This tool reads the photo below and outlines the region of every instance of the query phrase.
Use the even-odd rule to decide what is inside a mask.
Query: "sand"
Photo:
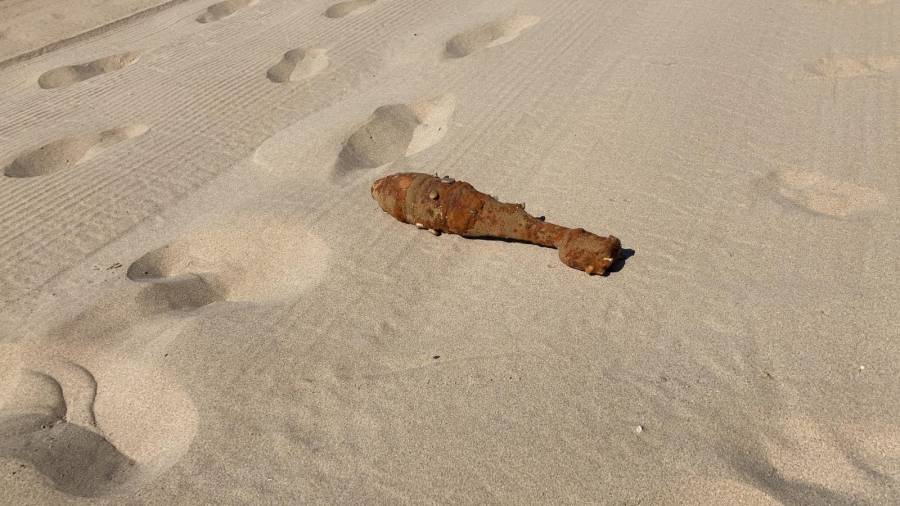
[[[0,4],[0,442],[0,502],[10,504],[311,503],[900,504],[900,282],[900,178],[900,5],[895,1],[764,0],[759,2],[639,1],[232,0],[221,2],[2,0]],[[617,236],[632,253],[607,277],[591,277],[560,264],[554,249],[433,234],[398,222],[380,210],[368,191],[375,178],[407,170],[451,175],[555,223]]]

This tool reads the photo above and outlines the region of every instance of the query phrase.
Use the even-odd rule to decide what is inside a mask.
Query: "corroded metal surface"
[[[528,214],[522,204],[503,203],[486,194],[480,192],[466,182],[419,173],[398,173],[376,180],[371,189],[372,196],[384,210],[398,220],[437,233],[445,232],[473,238],[491,237],[526,242],[559,249],[560,260],[568,266],[592,274],[604,274],[620,254],[621,244],[615,236],[602,237],[578,228],[572,229],[549,223]]]

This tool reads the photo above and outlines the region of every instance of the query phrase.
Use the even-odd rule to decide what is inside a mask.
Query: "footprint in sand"
[[[353,170],[378,167],[422,151],[440,141],[446,133],[448,122],[456,106],[456,98],[452,95],[445,95],[434,99],[410,104],[397,104],[381,106],[374,111],[366,123],[360,127],[347,139],[338,157],[336,168],[337,173],[345,173]]]
[[[820,58],[807,66],[807,70],[814,75],[830,79],[842,79],[847,78],[877,76],[891,72],[900,67],[900,58],[889,55],[871,56],[863,58],[856,58],[841,56],[836,56]]]
[[[287,51],[279,62],[270,68],[267,73],[267,78],[273,82],[280,83],[306,80],[316,75],[329,66],[329,61],[326,49],[304,49],[298,48]]]
[[[154,307],[167,306],[172,309],[185,309],[196,308],[221,301],[261,301],[295,293],[314,282],[324,270],[328,249],[324,242],[307,232],[298,223],[271,216],[239,216],[204,225],[200,233],[178,240],[144,255],[132,263],[127,272],[128,279],[148,284],[139,296],[141,303]]]
[[[516,38],[524,31],[540,21],[540,17],[523,15],[491,22],[453,36],[446,44],[445,49],[446,56],[450,58],[461,58],[480,50],[504,44]]]
[[[104,74],[120,70],[137,62],[140,56],[139,52],[127,52],[101,58],[87,63],[60,67],[46,72],[39,77],[38,84],[41,88],[48,89],[65,87]]]
[[[81,496],[99,496],[127,482],[135,471],[135,462],[121,452],[107,440],[97,426],[93,409],[97,386],[93,376],[84,368],[74,365],[70,368],[73,381],[68,384],[69,399],[65,395],[61,383],[53,376],[37,371],[25,371],[20,379],[16,393],[18,400],[0,411],[0,457],[17,459],[27,462],[52,481],[56,488],[69,494]]]
[[[162,384],[151,373],[133,368],[113,373],[105,388],[123,387],[119,392],[99,388],[96,376],[83,366],[70,362],[44,360],[41,366],[12,372],[13,364],[3,374],[3,401],[0,407],[0,459],[13,459],[31,466],[60,491],[74,496],[93,497],[109,494],[125,486],[147,481],[172,464],[186,451],[196,431],[197,419],[193,405],[174,385]],[[96,411],[98,400],[106,400],[110,415],[105,417]],[[113,429],[118,437],[112,439],[104,429]]]
[[[77,135],[57,140],[33,150],[20,155],[4,168],[4,174],[9,177],[25,178],[48,175],[64,169],[72,167],[97,155],[103,151],[125,140],[143,135],[149,130],[149,126],[138,124],[110,129],[100,132]]]
[[[259,0],[226,0],[211,5],[195,20],[201,23],[208,23],[217,21],[228,17],[242,9],[256,4]]]
[[[775,427],[770,427],[754,441],[753,437],[741,439],[740,446],[729,448],[722,453],[746,485],[755,488],[770,498],[776,498],[781,504],[883,504],[885,498],[896,494],[896,471],[900,458],[900,435],[895,427],[885,424],[870,425],[847,423],[831,429],[817,423],[814,419],[801,415],[777,423]],[[727,501],[734,504],[743,502]]]
[[[765,182],[777,200],[815,214],[824,215],[836,218],[846,218],[878,208],[883,204],[883,195],[874,189],[832,179],[825,175],[815,171],[792,169],[772,171],[767,177]]]
[[[373,6],[376,0],[348,0],[350,1],[341,2],[333,5],[325,11],[324,15],[329,18],[339,18],[351,15],[355,15],[364,12]]]

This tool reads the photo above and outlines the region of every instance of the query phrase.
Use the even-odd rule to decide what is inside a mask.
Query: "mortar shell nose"
[[[375,197],[376,190],[377,192],[383,184],[385,178],[380,178],[373,182],[372,186],[371,187],[370,192],[373,197]]]
[[[613,261],[617,260],[621,251],[621,241],[617,237],[613,236],[608,236],[610,241],[610,256],[613,260]]]

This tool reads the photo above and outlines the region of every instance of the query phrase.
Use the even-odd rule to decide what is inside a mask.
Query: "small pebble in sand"
[[[864,370],[865,370],[865,366],[864,365],[860,365],[859,368],[861,371]]]
[[[634,427],[634,432],[638,434],[642,433],[644,429],[642,425],[638,425]]]

